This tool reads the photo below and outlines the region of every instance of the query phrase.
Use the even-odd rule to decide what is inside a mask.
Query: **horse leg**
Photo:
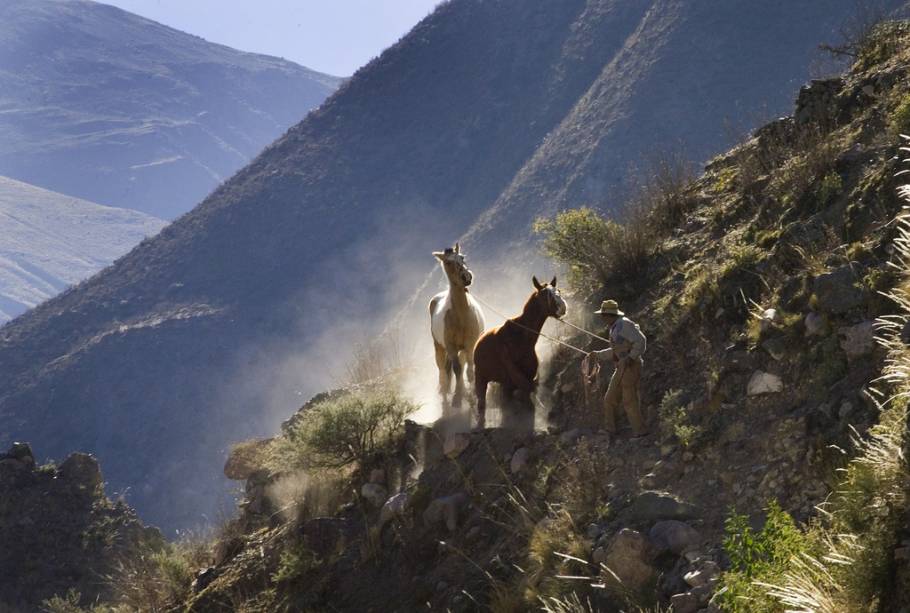
[[[477,410],[478,422],[477,429],[481,430],[485,428],[486,395],[488,383],[487,381],[481,378],[477,378],[474,383],[475,385],[475,392],[477,403]]]
[[[473,384],[475,374],[473,353],[473,349],[469,348],[463,352],[465,365],[466,377],[469,384]]]
[[[463,367],[460,359],[458,350],[453,347],[447,347],[446,352],[451,364],[452,370],[455,376],[455,390],[452,402],[453,408],[460,408],[464,393],[463,376]]]
[[[449,367],[450,368],[446,353],[445,348],[434,341],[435,358],[439,373],[439,385],[438,389],[444,404],[446,400],[446,397],[450,390],[451,384]]]

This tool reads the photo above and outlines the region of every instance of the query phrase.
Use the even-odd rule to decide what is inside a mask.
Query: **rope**
[[[596,339],[609,343],[611,342],[610,340],[593,333],[587,330],[562,319],[556,320],[576,330],[586,334]]]
[[[568,348],[587,356],[589,352],[570,344],[547,335],[540,331],[535,330],[518,322],[511,318],[505,315],[487,302],[479,297],[476,293],[470,292],[473,297],[495,314],[507,321],[525,330],[538,335],[550,341]]]

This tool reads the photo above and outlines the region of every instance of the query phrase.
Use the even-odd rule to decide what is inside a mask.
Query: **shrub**
[[[273,582],[278,583],[290,581],[297,579],[314,569],[320,566],[322,562],[314,552],[301,544],[293,544],[282,551],[280,557],[276,572],[271,577]]]
[[[762,584],[775,585],[782,580],[792,558],[810,552],[809,541],[797,527],[789,514],[782,510],[775,500],[768,505],[766,521],[761,531],[755,532],[750,526],[748,517],[734,512],[726,519],[725,526],[724,550],[730,561],[730,569],[721,576],[723,586],[719,593],[724,610],[740,613],[767,613],[784,609],[772,598]]]
[[[910,93],[902,97],[892,116],[892,127],[895,132],[905,134],[910,133]]]
[[[356,392],[328,398],[315,404],[305,411],[282,439],[277,442],[275,453],[286,468],[341,468],[357,463],[361,465],[372,456],[389,451],[393,448],[402,432],[405,419],[419,408],[388,389]]]
[[[646,212],[649,219],[655,226],[666,230],[676,228],[685,218],[696,202],[694,194],[690,187],[695,177],[693,165],[681,151],[672,151],[653,158],[638,190],[632,201],[637,203],[637,207]]]
[[[592,209],[587,207],[565,211],[558,214],[552,219],[539,218],[534,225],[534,231],[543,236],[543,248],[547,255],[565,265],[569,272],[569,283],[573,288],[586,293],[594,293],[611,282],[620,281],[638,282],[645,271],[652,251],[654,239],[640,210],[632,212],[624,224],[605,219]]]
[[[682,392],[676,388],[666,392],[662,399],[659,407],[660,427],[663,437],[668,439],[675,437],[683,448],[688,448],[696,442],[703,432],[703,428],[690,422],[689,413],[691,406],[682,404]]]
[[[910,21],[883,21],[871,27],[864,37],[860,40],[856,46],[857,67],[863,69],[882,63],[896,54],[901,48],[910,32]]]

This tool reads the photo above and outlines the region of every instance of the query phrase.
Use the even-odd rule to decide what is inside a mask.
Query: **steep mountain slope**
[[[907,607],[910,566],[906,558],[909,468],[907,463],[908,309],[908,222],[896,175],[907,163],[894,156],[910,128],[910,21],[880,31],[846,76],[817,82],[802,90],[793,116],[776,120],[709,164],[702,176],[679,188],[685,203],[678,228],[664,223],[668,208],[649,211],[647,253],[637,279],[618,266],[605,278],[590,264],[611,247],[589,237],[603,220],[575,226],[578,248],[567,261],[596,287],[597,301],[578,292],[570,297],[579,318],[604,296],[615,296],[649,336],[642,390],[652,432],[639,439],[621,422],[618,436],[603,432],[603,406],[583,392],[582,356],[564,348],[557,350],[539,389],[552,391],[551,429],[535,432],[500,427],[453,435],[444,419],[430,428],[408,423],[394,431],[392,443],[360,458],[355,469],[334,473],[311,458],[332,448],[311,431],[351,434],[330,417],[345,397],[371,398],[361,387],[318,395],[288,420],[274,438],[237,445],[224,472],[247,483],[235,527],[188,603],[188,611],[332,610],[341,611],[650,611],[772,613],[788,611],[899,611]],[[600,348],[599,341],[579,335],[568,340],[577,347]],[[613,369],[608,362],[598,384],[601,392]]]
[[[376,334],[376,315],[413,292],[414,282],[430,265],[429,252],[451,242],[496,201],[511,203],[496,220],[504,239],[526,231],[527,210],[537,210],[548,191],[516,189],[546,169],[548,185],[579,185],[604,176],[593,152],[599,145],[618,159],[634,161],[634,153],[694,134],[699,153],[720,147],[717,113],[742,122],[766,104],[780,109],[789,85],[804,80],[806,55],[851,10],[852,2],[782,5],[756,12],[746,0],[686,3],[669,0],[529,2],[455,0],[439,7],[404,39],[358,73],[331,98],[192,211],[97,277],[0,330],[0,443],[12,437],[28,438],[55,456],[75,448],[94,452],[111,467],[107,475],[115,487],[131,486],[130,499],[150,521],[172,526],[197,522],[201,511],[212,509],[223,486],[214,477],[227,441],[269,431],[301,395],[327,379],[317,368],[348,353],[352,344]],[[686,89],[692,115],[654,130],[653,117],[671,117],[680,102],[662,82],[700,84],[704,65],[713,66],[705,88]],[[590,135],[582,158],[567,166],[554,152],[569,150],[576,135]],[[774,47],[803,60],[768,62],[757,51],[774,34]],[[725,52],[717,63],[708,60],[712,29],[699,24],[704,17],[713,20]],[[310,361],[298,360],[324,332],[327,352]],[[581,189],[558,201],[567,204],[590,197]],[[763,97],[745,84],[764,84]],[[200,467],[189,478],[186,465]],[[131,463],[107,460],[129,456]],[[610,171],[623,175],[624,163]]]
[[[169,220],[187,210],[334,91],[340,80],[281,59],[245,53],[214,44],[107,5],[83,0],[8,0],[0,5],[0,174],[107,205],[132,208]]]
[[[136,211],[106,207],[46,190],[0,176],[0,324],[52,297],[67,287],[90,276],[130,250],[143,239],[156,235],[167,222]]]

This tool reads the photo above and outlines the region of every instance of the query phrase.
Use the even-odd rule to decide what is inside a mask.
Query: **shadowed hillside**
[[[5,0],[0,7],[0,174],[105,205],[136,209],[169,220],[186,211],[334,91],[340,80],[281,59],[236,51],[103,4],[82,0]]]
[[[0,329],[0,444],[13,437],[30,439],[54,456],[78,448],[96,453],[105,463],[112,486],[123,489],[148,520],[170,527],[192,524],[213,507],[224,486],[215,476],[228,441],[270,431],[290,406],[329,377],[318,368],[349,353],[353,342],[375,335],[374,316],[408,296],[431,264],[429,252],[451,242],[492,206],[496,240],[519,237],[540,207],[583,204],[596,195],[603,198],[641,152],[680,139],[699,157],[722,147],[721,118],[744,122],[761,111],[785,109],[805,76],[809,53],[850,11],[853,3],[765,3],[759,12],[751,2],[673,2],[669,0],[529,2],[455,0],[441,6],[401,41],[355,75],[337,93],[189,213],[95,278]],[[285,361],[308,350],[327,324],[341,324],[329,350],[311,360]]]

